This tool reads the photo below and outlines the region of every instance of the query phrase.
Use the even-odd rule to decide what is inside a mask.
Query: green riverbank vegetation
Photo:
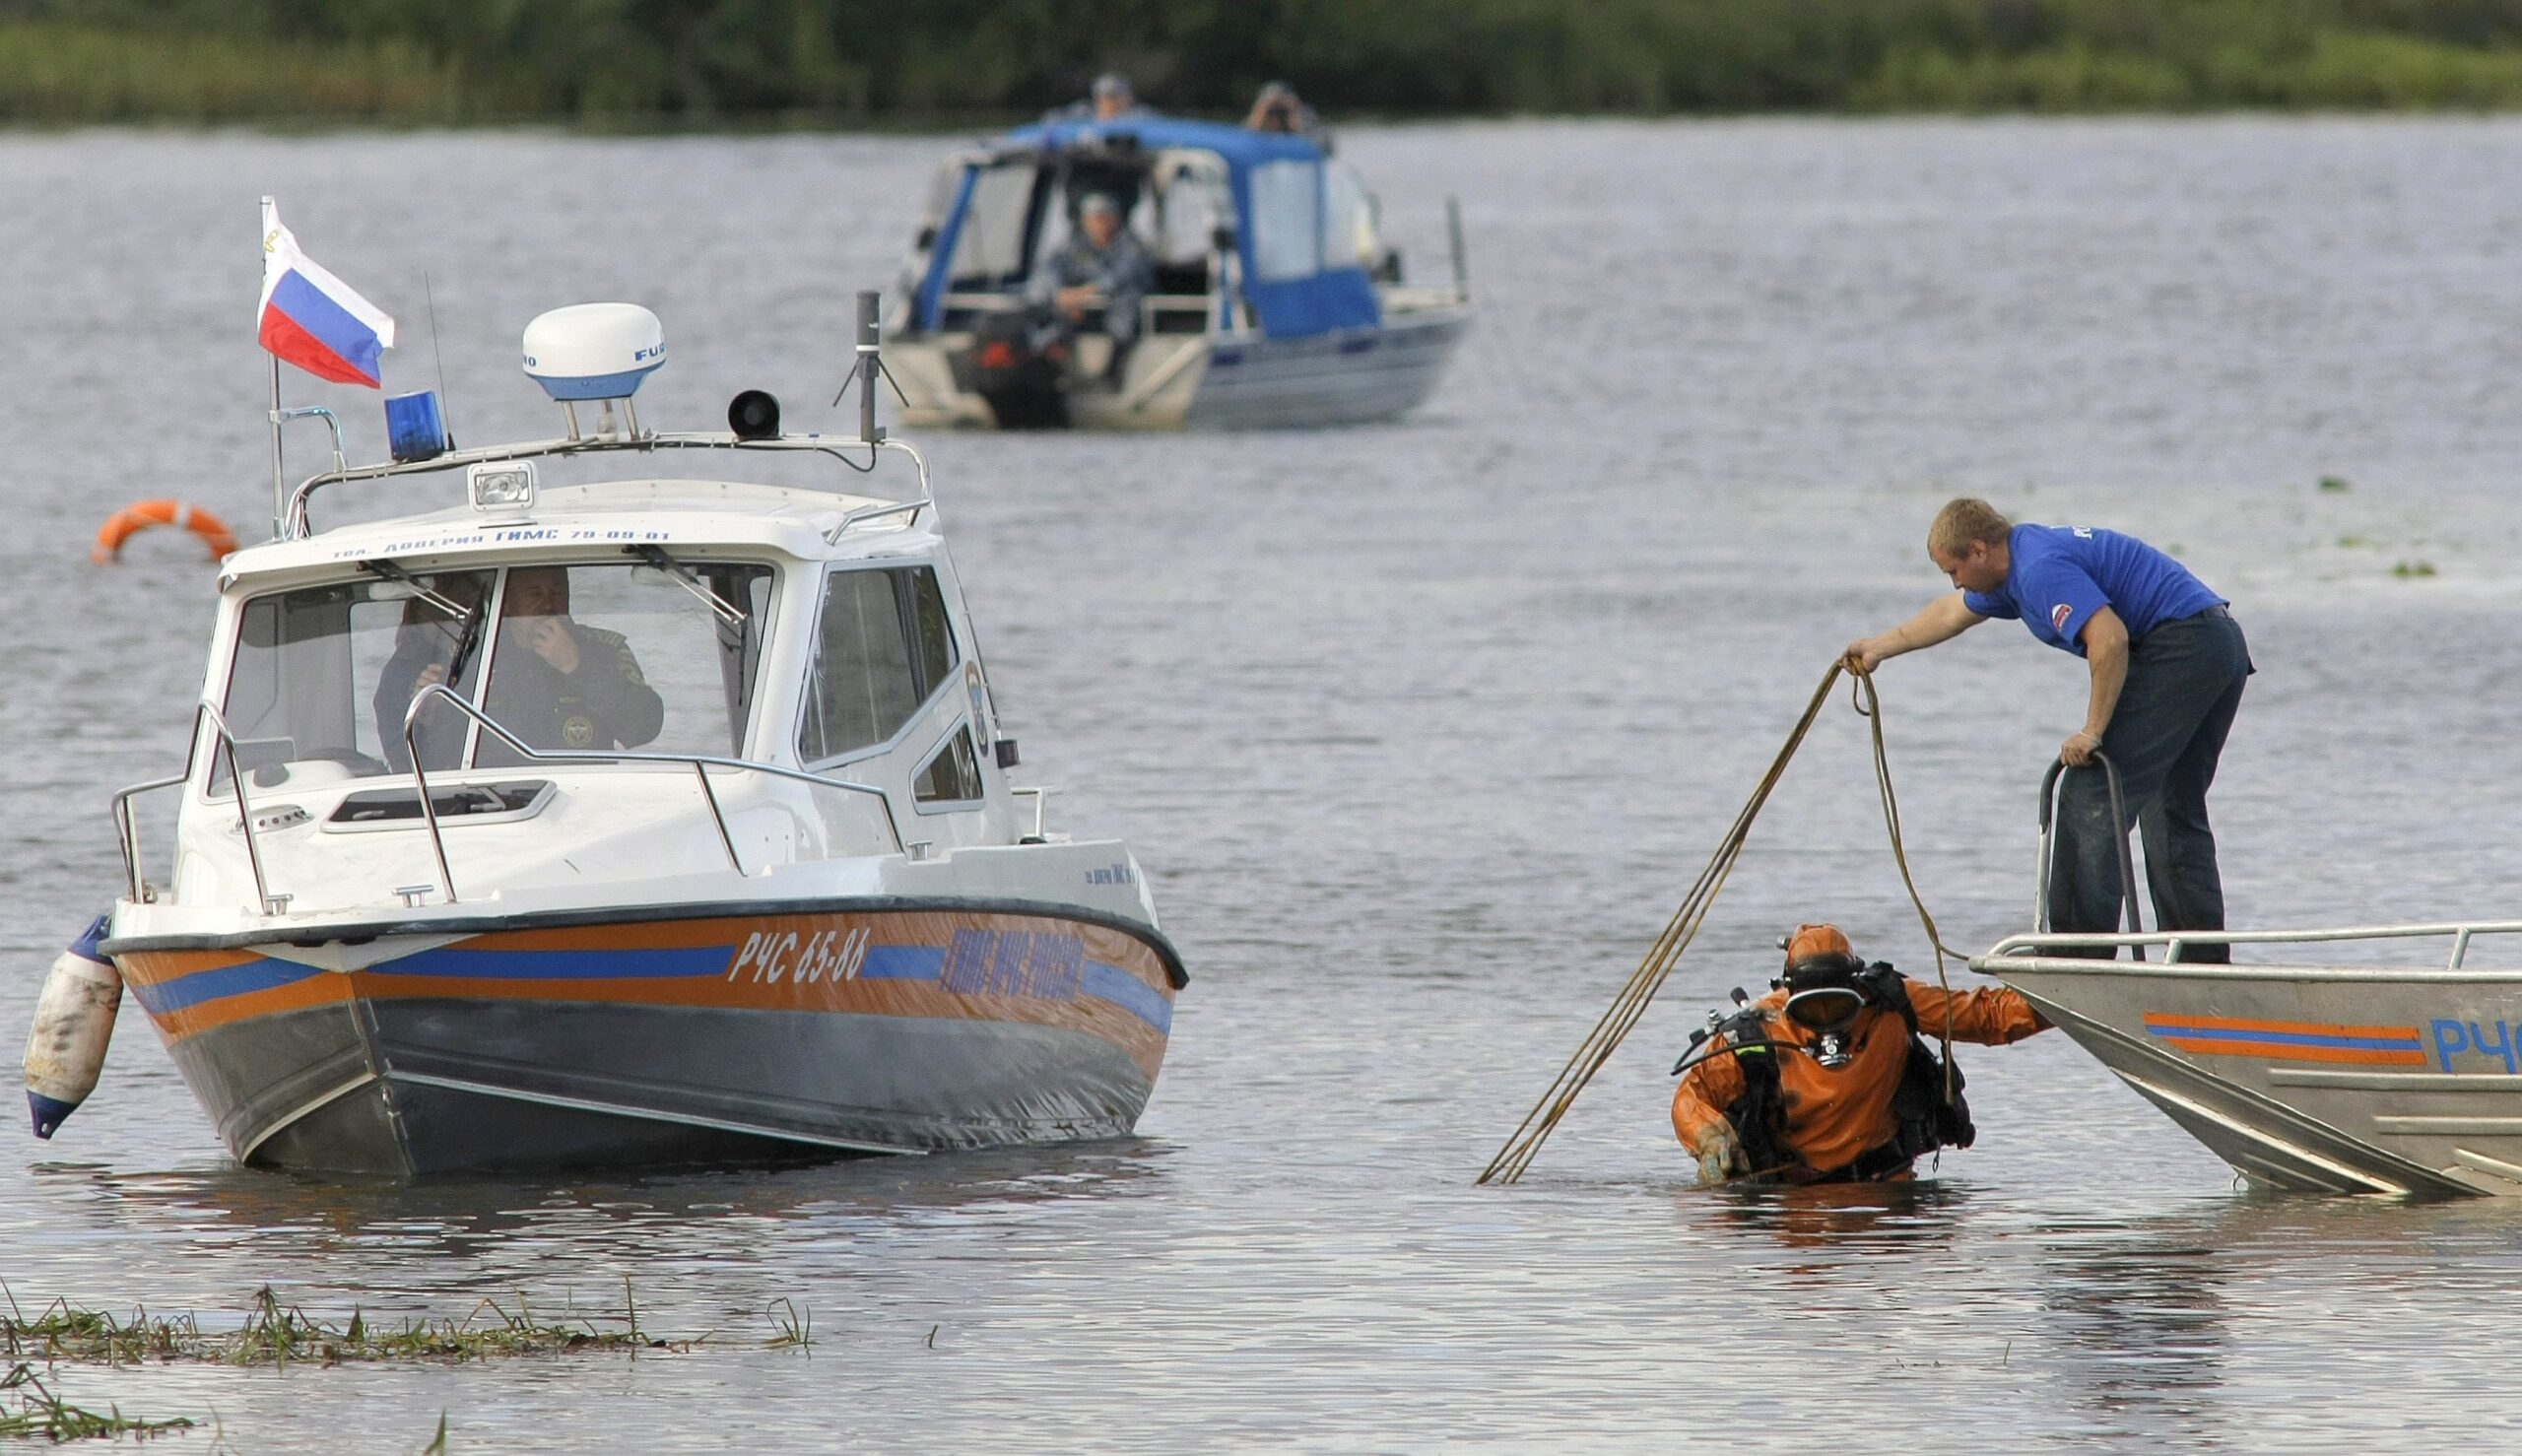
[[[932,0],[893,6],[839,0],[0,0],[0,121],[22,124],[190,123],[953,126],[1019,119],[1077,98],[1097,71],[1127,71],[1145,101],[1177,113],[1239,116],[1263,81],[1288,80],[1332,118],[1524,113],[1942,112],[2522,107],[2522,5],[2508,0]]]

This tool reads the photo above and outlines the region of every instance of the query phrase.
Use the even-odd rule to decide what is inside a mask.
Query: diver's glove
[[[1698,1186],[1705,1187],[1720,1184],[1733,1175],[1741,1158],[1741,1148],[1737,1136],[1731,1127],[1720,1124],[1703,1133],[1696,1152],[1698,1163]]]

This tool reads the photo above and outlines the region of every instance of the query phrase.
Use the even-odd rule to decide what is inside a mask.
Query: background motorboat
[[[889,327],[888,358],[912,425],[1129,429],[1305,427],[1390,420],[1425,401],[1471,323],[1456,223],[1454,284],[1442,289],[1404,287],[1400,257],[1381,244],[1375,200],[1359,175],[1310,137],[1141,114],[1107,121],[1052,121],[1017,130],[940,168]],[[1072,230],[1080,200],[1091,192],[1114,198],[1155,262],[1155,288],[1142,303],[1136,341],[1114,368],[1112,337],[1098,315],[1068,329],[1028,295],[1042,264]]]

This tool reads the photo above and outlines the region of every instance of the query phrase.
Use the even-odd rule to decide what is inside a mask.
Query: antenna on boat
[[[425,297],[430,322],[433,362],[437,375],[442,448],[452,445],[451,405],[444,380],[442,352],[439,328],[434,309],[433,294],[430,272],[424,270]]]
[[[860,442],[871,445],[883,442],[885,435],[875,418],[875,385],[879,376],[892,385],[898,400],[907,408],[908,403],[897,381],[883,366],[880,356],[879,294],[875,291],[857,292],[857,338],[854,362],[832,403],[836,409],[854,386],[860,389]]]
[[[860,437],[863,442],[876,443],[883,439],[883,430],[876,423],[876,403],[875,386],[881,366],[878,315],[878,294],[872,290],[857,293],[858,338],[856,347],[857,368],[860,390]]]

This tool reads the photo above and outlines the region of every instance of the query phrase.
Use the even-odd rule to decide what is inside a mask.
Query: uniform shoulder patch
[[[2062,633],[2067,623],[2074,613],[2071,604],[2061,603],[2053,606],[2050,614],[2053,629]]]

